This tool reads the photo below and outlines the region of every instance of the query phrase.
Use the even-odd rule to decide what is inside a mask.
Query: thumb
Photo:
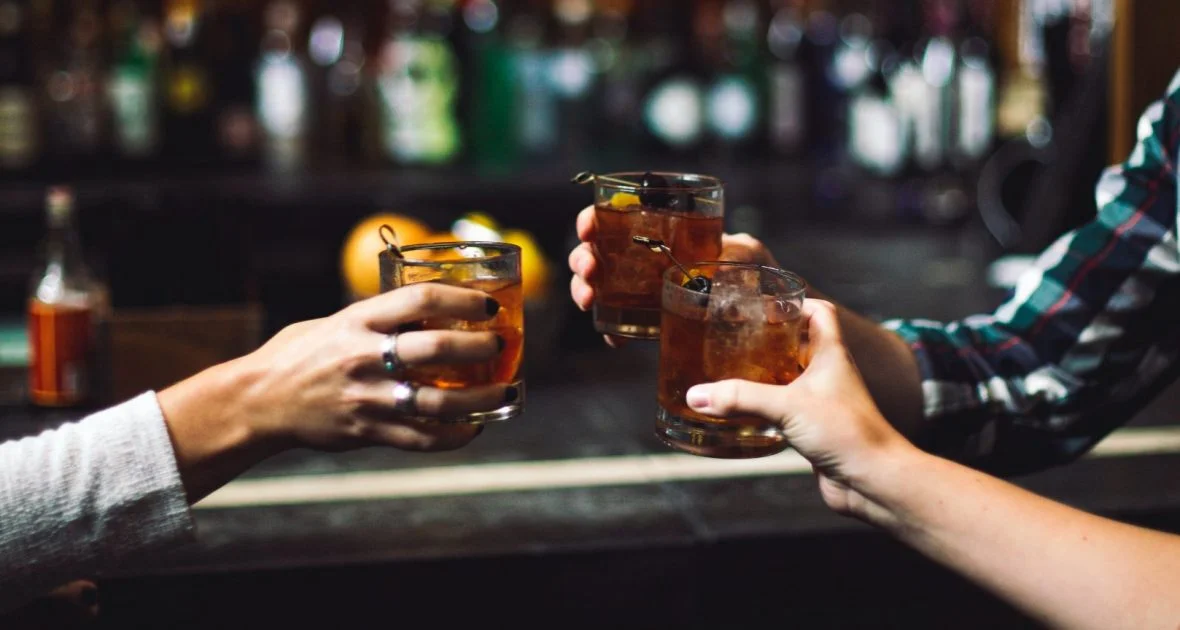
[[[836,307],[831,303],[823,300],[813,299],[807,299],[804,303],[802,310],[807,338],[808,365],[816,362],[836,359],[841,360],[847,360],[847,350],[842,338],[842,334],[838,321]]]
[[[732,417],[753,416],[780,423],[791,415],[789,386],[772,385],[742,380],[733,379],[697,385],[686,391],[686,403],[696,412],[715,417]]]

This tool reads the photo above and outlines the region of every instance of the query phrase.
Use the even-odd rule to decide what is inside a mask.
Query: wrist
[[[223,403],[217,405],[250,450],[268,457],[294,446],[292,437],[286,425],[275,417],[276,404],[268,398],[269,385],[265,382],[266,371],[251,360],[250,354],[217,366],[209,371],[215,394]]]
[[[907,501],[917,490],[920,483],[936,473],[933,469],[939,458],[923,451],[899,436],[898,443],[889,446],[873,456],[855,480],[850,481],[850,485],[863,499],[854,515],[865,522],[896,534],[908,526]]]
[[[250,409],[243,405],[242,389],[231,364],[223,364],[203,371],[160,392],[157,396],[172,442],[176,462],[190,502],[195,502],[255,464],[276,452],[250,420]]]

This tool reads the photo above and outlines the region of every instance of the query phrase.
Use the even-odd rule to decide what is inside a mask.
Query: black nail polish
[[[504,399],[506,403],[511,403],[516,401],[519,395],[518,388],[514,386],[510,386],[505,389]]]
[[[505,349],[506,342],[502,335],[497,334],[496,337],[497,348],[497,352],[501,352]]]
[[[98,589],[91,587],[84,587],[80,594],[81,604],[86,607],[92,607],[98,604]]]
[[[499,311],[500,307],[499,302],[494,299],[489,297],[490,298],[486,298],[486,311],[489,316],[493,316]]]

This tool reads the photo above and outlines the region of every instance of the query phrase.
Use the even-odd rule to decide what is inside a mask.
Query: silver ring
[[[382,343],[381,350],[381,356],[386,372],[393,373],[402,367],[399,359],[397,355],[397,333],[393,333],[385,336]]]
[[[405,416],[417,416],[418,412],[416,400],[418,386],[408,382],[396,382],[393,387],[394,409],[399,413]]]

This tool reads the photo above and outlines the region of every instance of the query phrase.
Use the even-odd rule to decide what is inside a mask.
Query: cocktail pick
[[[633,188],[639,187],[641,185],[634,182],[608,176],[596,174],[589,171],[584,171],[577,174],[571,178],[571,182],[577,184],[587,184],[599,180],[618,185]]]
[[[380,237],[385,244],[388,252],[397,258],[405,258],[400,250],[397,237],[396,232],[392,227],[387,224],[382,224],[378,229]]]
[[[671,249],[661,240],[637,235],[632,237],[633,242],[644,246],[654,252],[663,252],[683,274],[686,279],[682,286],[691,290],[707,294],[711,292],[711,281],[706,277],[699,275],[692,275],[673,255]]]

